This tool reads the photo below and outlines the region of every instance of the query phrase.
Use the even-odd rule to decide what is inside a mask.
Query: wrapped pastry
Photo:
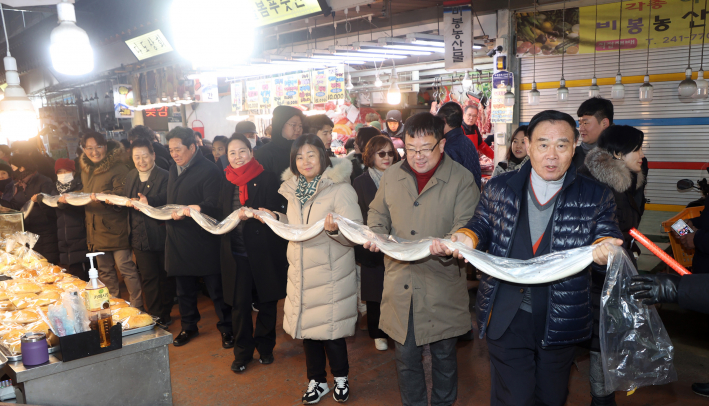
[[[0,311],[9,311],[16,310],[16,309],[13,303],[9,301],[4,301],[0,302]]]
[[[55,291],[45,291],[43,290],[38,296],[38,298],[42,299],[46,299],[50,301],[50,303],[54,303],[58,300],[60,299],[60,293]],[[43,306],[45,305],[40,305]]]
[[[131,316],[121,322],[124,330],[131,329],[148,326],[154,323],[153,317],[148,314],[142,314]]]
[[[123,308],[128,308],[129,306],[129,304],[125,302],[119,302],[114,305],[111,305],[111,310],[112,312],[115,310]]]
[[[9,300],[8,297],[7,292],[3,290],[0,290],[0,301],[5,301]]]
[[[129,307],[120,308],[115,310],[112,309],[112,313],[113,323],[121,322],[131,316],[135,316],[141,313],[137,308]]]
[[[49,333],[50,329],[49,325],[45,322],[41,320],[36,322],[25,325],[24,328],[27,332],[31,332],[38,333],[40,332],[45,334],[46,335],[50,334]]]
[[[62,279],[63,278],[61,275],[57,274],[42,274],[35,278],[36,281],[43,284],[52,284]]]
[[[56,292],[61,294],[63,291],[64,290],[55,285],[49,284],[43,284],[45,285],[40,285],[42,289],[42,292]]]
[[[14,329],[2,335],[2,338],[0,339],[0,343],[4,346],[14,355],[21,353],[21,336],[27,332],[23,329]]]
[[[8,292],[15,293],[39,293],[43,290],[38,284],[30,282],[24,282],[22,283],[15,284],[7,288]]]
[[[7,322],[11,322],[23,324],[27,324],[35,322],[39,320],[39,316],[36,311],[24,309],[8,312],[4,312],[0,313],[0,321]]]
[[[110,305],[113,306],[119,303],[127,303],[124,299],[111,297],[110,296],[109,301]]]

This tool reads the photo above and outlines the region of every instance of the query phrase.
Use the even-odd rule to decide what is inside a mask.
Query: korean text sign
[[[473,44],[472,25],[472,19],[470,6],[465,6],[445,7],[443,12],[444,16],[444,37],[445,49],[444,53],[445,69],[450,70],[467,69],[471,69],[473,66],[472,48]]]
[[[254,0],[257,23],[258,26],[270,25],[276,23],[323,12],[318,0]]]
[[[142,60],[172,51],[173,49],[163,34],[159,29],[148,33],[125,41],[126,44],[138,60]]]

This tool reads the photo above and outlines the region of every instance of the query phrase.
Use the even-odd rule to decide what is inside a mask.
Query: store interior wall
[[[218,103],[197,103],[186,105],[187,127],[193,128],[195,120],[199,120],[204,124],[205,138],[211,140],[218,135],[223,135],[228,137],[233,134],[236,123],[225,119],[228,116],[232,115],[231,104],[231,98],[229,94],[221,96]],[[200,126],[199,121],[196,125]]]

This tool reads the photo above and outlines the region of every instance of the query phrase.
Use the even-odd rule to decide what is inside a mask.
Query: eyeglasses
[[[92,153],[95,151],[101,151],[106,147],[104,146],[100,145],[96,147],[84,148],[84,151],[88,153]]]
[[[395,155],[394,156],[394,151],[389,151],[387,152],[383,151],[379,151],[381,152],[377,152],[377,155],[381,158],[385,158],[388,154],[388,156],[393,158]]]
[[[287,123],[285,124],[291,127],[295,130],[302,130],[303,128],[302,124],[295,124]]]
[[[431,148],[424,148],[420,150],[416,150],[411,148],[407,148],[406,150],[407,154],[414,156],[416,156],[416,154],[419,154],[423,156],[429,156],[436,147],[440,142],[440,140]]]

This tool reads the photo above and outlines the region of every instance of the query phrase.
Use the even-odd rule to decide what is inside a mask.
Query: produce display
[[[50,263],[38,253],[27,246],[33,247],[39,237],[30,233],[23,232],[13,234],[4,240],[0,240],[0,275],[11,278],[0,282],[0,344],[12,355],[20,355],[21,335],[30,332],[46,334],[49,347],[59,346],[59,336],[65,335],[66,331],[56,333],[49,318],[50,305],[61,309],[62,295],[68,292],[75,292],[82,297],[87,283],[67,273],[60,267]],[[118,298],[110,298],[110,305],[114,323],[121,322],[124,330],[128,330],[148,326],[154,323],[153,317],[129,306],[125,300]]]
[[[539,11],[536,15],[532,13],[517,13],[517,55],[548,55],[575,54],[579,52],[580,29],[578,8],[565,9],[566,15],[562,14],[564,10]]]

